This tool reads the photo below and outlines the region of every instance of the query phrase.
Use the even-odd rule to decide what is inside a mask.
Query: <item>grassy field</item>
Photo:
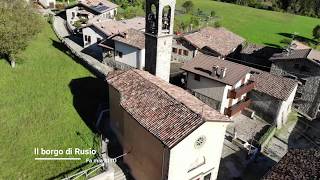
[[[94,134],[87,126],[85,122],[90,120],[87,112],[79,112],[86,109],[86,104],[81,106],[76,98],[78,87],[86,88],[85,92],[94,91],[94,87],[89,86],[88,81],[96,79],[88,71],[63,52],[59,50],[59,43],[49,24],[45,24],[44,28],[38,36],[20,56],[22,63],[18,64],[16,68],[12,69],[6,61],[0,59],[0,165],[0,179],[46,179],[52,177],[83,164],[85,160],[77,161],[35,161],[34,157],[44,157],[34,155],[34,148],[57,149],[77,148],[84,149],[93,148],[94,142]],[[87,97],[88,105],[92,105],[90,94],[83,93],[82,96]],[[80,156],[82,158],[91,157],[90,155]],[[97,92],[94,97],[99,98]],[[84,117],[88,118],[84,121]]]
[[[248,41],[257,43],[262,44],[271,44],[280,45],[280,41],[286,37],[278,33],[287,33],[292,34],[296,32],[301,36],[307,38],[312,38],[312,31],[315,26],[320,23],[320,19],[294,15],[290,14],[263,10],[246,7],[233,4],[218,2],[210,0],[193,0],[195,6],[195,10],[199,8],[203,11],[210,14],[211,10],[215,11],[221,22],[222,26],[223,26],[247,39]],[[190,18],[190,15],[183,15],[175,17],[182,19]],[[179,8],[185,0],[177,0],[177,5]]]

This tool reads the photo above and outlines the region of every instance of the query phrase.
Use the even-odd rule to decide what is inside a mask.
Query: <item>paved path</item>
[[[105,78],[109,72],[113,71],[113,68],[110,67],[104,64],[99,62],[99,60],[93,57],[82,52],[84,48],[70,39],[69,36],[72,36],[67,29],[65,23],[66,23],[64,19],[58,16],[54,16],[53,21],[53,28],[56,34],[61,41],[69,48],[71,52],[85,63],[89,68],[95,72],[97,76],[99,76],[103,78]]]

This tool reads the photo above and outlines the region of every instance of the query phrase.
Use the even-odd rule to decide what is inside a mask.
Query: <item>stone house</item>
[[[185,34],[180,35],[176,35],[173,41],[172,48],[172,61],[184,62],[192,60],[199,52],[213,56],[220,57],[227,57],[241,47],[245,40],[241,37],[222,27],[218,28],[208,27],[203,28],[197,31]]]
[[[172,50],[171,57],[171,61],[178,62],[184,62],[192,60],[196,55],[198,51],[197,48],[192,45],[188,42],[184,40],[181,36],[176,36],[173,38],[172,45]]]
[[[110,125],[117,137],[123,149],[123,153],[129,153],[123,157],[123,162],[128,167],[127,171],[132,175],[134,179],[145,180],[157,180],[198,179],[205,180],[216,179],[220,162],[225,132],[227,126],[231,120],[203,103],[195,97],[182,89],[144,71],[133,69],[132,70],[111,72],[107,77],[107,81],[109,85],[110,119]]]
[[[261,70],[265,71],[270,72],[271,67],[272,63],[269,59],[271,57],[276,53],[280,53],[284,50],[283,49],[261,45],[250,43],[246,43],[246,44],[237,49],[237,51],[236,51],[227,57],[228,60],[251,67]]]
[[[300,81],[294,101],[294,108],[300,113],[306,117],[310,119],[314,119],[320,116],[319,110],[320,106],[320,52],[312,49],[298,49],[296,50],[290,50],[282,53],[274,54],[270,59],[272,62],[271,73],[282,76],[287,77]]]
[[[69,30],[72,31],[76,29],[75,23],[78,21],[81,23],[81,26],[86,26],[89,21],[95,18],[104,19],[114,19],[114,18],[117,13],[117,11],[118,5],[106,0],[80,0],[78,3],[66,9],[66,20],[67,24],[66,24]]]
[[[257,70],[252,70],[252,74],[250,79],[256,83],[255,89],[248,94],[248,95],[252,102],[250,106],[250,109],[254,110],[257,115],[267,121],[271,124],[275,123],[279,129],[287,122],[288,116],[291,111],[292,104],[295,96],[298,85],[297,81],[287,78],[280,76],[270,74],[270,73]]]
[[[250,78],[251,74],[250,75],[251,68],[246,66],[225,60],[221,59],[217,57],[207,55],[199,53],[193,60],[185,63],[181,68],[183,70],[187,72],[186,83],[186,88],[191,91],[194,95],[210,106],[222,113],[231,117],[232,116],[240,112],[250,105],[251,101],[247,96],[247,93],[251,91],[254,88],[255,84]]]

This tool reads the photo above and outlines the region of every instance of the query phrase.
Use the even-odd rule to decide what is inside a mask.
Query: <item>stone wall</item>
[[[199,93],[195,92],[194,91],[194,96],[196,97],[206,104],[215,109],[219,111],[220,110],[221,102],[218,101],[210,98]]]
[[[256,115],[260,117],[265,120],[271,124],[276,123],[275,121],[277,118],[279,112],[278,112],[283,102],[266,94],[258,92],[253,90],[248,95],[252,102],[250,106],[251,109],[255,111]]]
[[[173,52],[172,50],[171,56],[171,60],[173,61],[184,62],[189,61],[193,59],[196,53],[196,49],[185,41],[180,39],[174,38],[172,44],[172,48],[176,48],[177,50],[177,52]],[[187,51],[188,53],[188,55],[184,55],[184,52],[182,51]],[[181,54],[179,54],[179,50],[181,50]]]
[[[295,100],[293,104],[295,109],[296,109],[301,113],[312,119],[317,117],[319,111],[320,99],[320,66],[316,65],[312,62],[308,60],[299,59],[290,61],[290,63],[286,62],[278,62],[273,64],[271,68],[271,73],[282,76],[295,78],[301,82],[301,83],[298,87],[296,96]],[[308,68],[308,71],[302,71],[294,67],[297,63],[300,67],[304,66]]]

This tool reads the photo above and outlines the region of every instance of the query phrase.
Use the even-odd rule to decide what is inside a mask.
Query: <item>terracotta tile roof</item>
[[[319,179],[320,177],[320,150],[318,149],[292,149],[287,152],[287,153],[276,165],[272,167],[270,171],[261,179],[266,180],[287,180],[291,179],[304,180]]]
[[[209,47],[211,49],[224,56],[228,55],[230,53],[242,43],[246,40],[239,36],[224,28],[220,27],[221,28],[206,27],[196,32],[183,36],[184,40],[185,39],[195,46],[200,49],[205,47]]]
[[[218,81],[225,84],[231,85],[231,86],[235,84],[240,80],[248,73],[250,72],[251,68],[243,65],[239,64],[226,60],[220,59],[217,57],[207,55],[199,53],[194,59],[185,63],[185,64],[180,68],[188,72],[191,72],[202,76],[211,79]],[[213,66],[216,66],[227,68],[225,77],[221,78],[217,76],[212,76],[211,73]]]
[[[126,20],[120,21],[119,21],[108,19],[103,21],[95,20],[96,21],[91,24],[108,36],[110,36],[117,35],[126,31],[131,28],[138,30],[141,30],[145,28],[145,23],[144,18],[134,18]],[[134,24],[136,25],[133,25]]]
[[[273,61],[278,60],[284,60],[301,59],[306,59],[308,55],[311,50],[312,49],[300,49],[296,50],[291,50],[290,54],[289,52],[287,52],[277,53],[272,56],[269,60]]]
[[[130,29],[126,31],[121,34],[123,35],[118,36],[113,37],[115,38],[111,38],[116,41],[121,42],[128,45],[135,47],[139,49],[144,49],[145,47],[145,36],[143,32],[138,30],[132,29]]]
[[[128,26],[133,29],[140,30],[146,29],[145,28],[145,18],[143,17],[133,17],[135,18],[121,20],[121,22],[122,22]]]
[[[231,120],[217,111],[211,108],[184,90],[176,86],[170,84],[157,77],[152,75],[145,71],[135,70],[130,70],[126,71],[115,71],[108,74],[107,81],[109,84],[119,91],[121,98],[121,106],[139,123],[148,131],[160,140],[164,144],[170,148],[183,139],[196,129],[206,121],[227,122],[231,122]]]
[[[252,74],[250,79],[256,82],[255,90],[269,95],[278,99],[285,101],[287,100],[297,85],[297,83],[295,80],[271,74],[270,73],[254,69],[253,71],[255,71],[259,73],[257,74]]]
[[[80,0],[79,3],[84,5],[97,12],[102,13],[103,13],[110,10],[114,9],[118,7],[118,5],[106,0]]]

